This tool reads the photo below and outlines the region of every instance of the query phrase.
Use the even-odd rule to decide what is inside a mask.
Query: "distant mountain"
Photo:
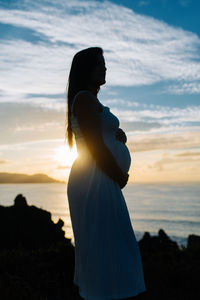
[[[40,173],[31,175],[16,173],[9,173],[3,172],[1,173],[0,174],[0,184],[5,183],[63,183],[63,181],[60,181],[50,177],[48,175]]]

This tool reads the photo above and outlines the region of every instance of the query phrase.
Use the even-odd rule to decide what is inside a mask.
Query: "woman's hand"
[[[118,140],[123,143],[125,144],[127,142],[127,138],[125,132],[120,128],[119,127],[116,133],[116,136],[117,140]]]
[[[119,178],[118,182],[120,186],[121,189],[123,189],[126,185],[128,181],[129,175],[128,173],[123,173],[123,176]]]

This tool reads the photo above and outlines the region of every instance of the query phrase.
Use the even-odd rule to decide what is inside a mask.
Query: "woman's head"
[[[71,128],[71,123],[70,119],[71,115],[71,108],[72,102],[75,96],[79,91],[84,90],[88,90],[92,89],[97,94],[99,90],[101,85],[105,84],[105,71],[106,73],[105,62],[103,56],[103,52],[102,48],[96,47],[92,47],[80,51],[74,55],[72,62],[68,80],[67,96],[68,102],[68,124],[67,128],[66,135],[68,139],[69,146],[72,147],[73,143],[73,136]]]
[[[103,50],[101,48],[97,47],[92,47],[80,51],[76,53],[72,61],[68,82],[68,97],[74,97],[76,93],[80,91],[81,90],[88,89],[93,85],[95,84],[97,89],[99,89],[100,85],[104,84],[105,82],[105,75],[104,77],[104,81],[100,82],[94,82],[95,78],[94,79],[95,72],[98,67],[100,63],[104,62],[103,54]],[[105,62],[104,64],[104,69],[105,67]]]

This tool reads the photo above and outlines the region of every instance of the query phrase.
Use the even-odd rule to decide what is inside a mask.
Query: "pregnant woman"
[[[121,190],[127,184],[131,158],[128,149],[125,144],[127,135],[119,128],[119,119],[111,113],[109,108],[101,104],[97,97],[101,85],[105,84],[105,77],[106,69],[102,48],[94,47],[79,51],[73,59],[69,76],[67,93],[68,99],[68,124],[66,133],[69,145],[73,147],[73,136],[74,134],[78,155],[72,166],[69,178],[67,190],[70,213],[75,243],[75,265],[74,282],[79,288],[79,293],[82,298],[88,300],[104,300],[123,299],[133,297],[145,291],[145,287],[140,253],[131,223],[126,203]]]

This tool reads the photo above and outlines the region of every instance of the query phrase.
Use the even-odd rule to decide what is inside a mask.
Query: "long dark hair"
[[[73,58],[70,71],[68,80],[67,93],[67,103],[66,126],[66,132],[65,137],[68,141],[69,147],[72,148],[73,144],[73,134],[71,126],[71,108],[72,102],[75,96],[78,92],[82,90],[86,90],[89,88],[90,80],[90,76],[92,72],[95,68],[97,64],[99,55],[103,55],[103,51],[102,48],[98,47],[92,47],[82,50],[75,54]]]

